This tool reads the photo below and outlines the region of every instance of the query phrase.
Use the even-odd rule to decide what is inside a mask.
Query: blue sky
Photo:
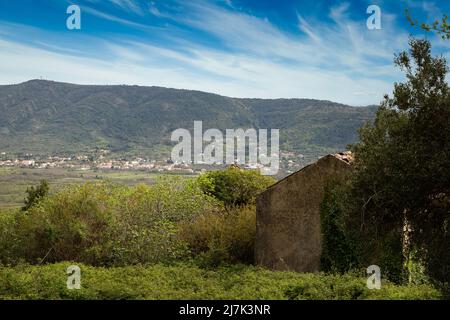
[[[406,49],[409,35],[426,36],[432,41],[435,53],[450,57],[450,41],[443,41],[433,34],[426,34],[408,25],[404,12],[407,6],[418,19],[429,21],[450,12],[450,1],[362,0],[347,1],[293,0],[276,1],[256,0],[247,1],[231,0],[204,1],[200,0],[166,0],[162,1],[132,0],[39,0],[0,0],[0,84],[17,83],[37,78],[84,84],[114,84],[149,85],[200,90],[236,97],[285,98],[310,98],[330,100],[355,105],[379,104],[384,94],[391,92],[393,82],[402,80],[402,73],[394,68],[392,61],[394,53]],[[71,3],[81,7],[81,30],[68,30],[66,26],[67,8]],[[378,5],[381,10],[381,30],[369,30],[366,25],[368,5]]]

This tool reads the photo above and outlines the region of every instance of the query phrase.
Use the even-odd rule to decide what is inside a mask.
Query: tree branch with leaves
[[[416,19],[413,18],[408,9],[406,9],[406,16],[411,26],[415,27],[419,26],[424,30],[428,32],[434,32],[438,34],[442,39],[447,40],[445,39],[450,39],[450,25],[448,21],[448,15],[444,14],[441,19],[437,19],[432,22],[433,23],[420,22]]]

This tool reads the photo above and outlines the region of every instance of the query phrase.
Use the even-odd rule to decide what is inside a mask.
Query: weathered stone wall
[[[291,270],[301,272],[318,272],[320,267],[321,245],[320,207],[324,194],[324,187],[329,179],[345,173],[352,168],[347,162],[332,155],[327,155],[316,162],[289,176],[272,186],[259,196],[257,200],[257,229],[255,255],[257,263],[271,269],[280,270]]]

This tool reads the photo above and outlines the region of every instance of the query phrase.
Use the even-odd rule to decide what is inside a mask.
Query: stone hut
[[[272,185],[257,198],[257,228],[255,250],[255,256],[257,264],[276,270],[288,270],[300,272],[318,272],[320,267],[321,245],[320,208],[323,199],[325,185],[330,178],[340,176],[351,170],[352,155],[349,151],[323,157],[316,162],[307,166]]]

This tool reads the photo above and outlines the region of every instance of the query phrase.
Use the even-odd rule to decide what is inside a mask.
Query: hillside
[[[0,86],[0,150],[12,153],[54,154],[87,152],[95,148],[107,148],[118,154],[137,154],[156,157],[168,154],[172,145],[170,135],[173,130],[179,128],[192,129],[194,120],[203,120],[204,128],[218,128],[222,130],[229,128],[280,128],[282,150],[301,152],[308,157],[314,157],[343,148],[357,138],[356,130],[366,121],[374,117],[375,107],[352,107],[327,101],[304,99],[278,99],[272,100],[231,98],[203,92],[156,87],[80,85],[41,80],[32,80],[21,84]]]

